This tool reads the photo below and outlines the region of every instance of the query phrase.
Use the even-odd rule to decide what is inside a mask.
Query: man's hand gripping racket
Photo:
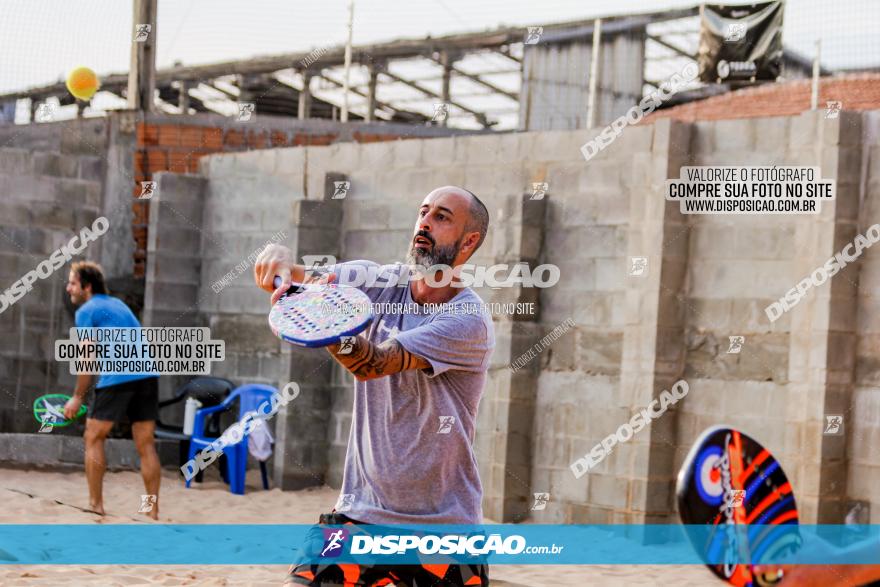
[[[334,277],[333,273],[322,275],[319,280],[310,276],[307,267],[297,265],[290,249],[279,245],[271,245],[263,251],[255,264],[254,273],[256,282],[262,289],[273,292],[271,300],[273,305],[268,318],[271,329],[279,338],[296,345],[313,348],[329,346],[341,342],[343,337],[353,336],[366,329],[373,317],[370,298],[356,288],[331,283]]]

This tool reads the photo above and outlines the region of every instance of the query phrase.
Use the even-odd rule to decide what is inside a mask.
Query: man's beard
[[[433,266],[440,265],[445,265],[451,267],[458,253],[461,241],[451,245],[439,246],[432,246],[431,250],[429,251],[412,246],[406,259],[408,264],[418,269],[420,267],[426,270]]]

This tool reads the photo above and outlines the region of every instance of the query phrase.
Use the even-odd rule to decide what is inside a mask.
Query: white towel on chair
[[[268,460],[272,453],[272,447],[274,440],[270,431],[264,420],[256,420],[253,428],[248,435],[248,449],[251,456],[262,462]]]

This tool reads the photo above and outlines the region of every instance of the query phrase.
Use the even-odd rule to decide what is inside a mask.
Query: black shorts
[[[310,564],[294,563],[289,569],[285,585],[305,585],[315,587],[483,587],[489,586],[488,568],[487,564],[411,565],[398,565]],[[340,525],[361,523],[335,512],[330,514],[321,514],[319,525]],[[313,528],[307,541],[318,539],[317,544],[323,544],[323,535],[319,526]],[[317,528],[317,533],[312,532]]]
[[[129,422],[134,422],[156,420],[158,415],[158,377],[150,377],[126,382],[95,390],[94,400],[89,407],[87,417],[98,420],[118,422],[126,416]]]

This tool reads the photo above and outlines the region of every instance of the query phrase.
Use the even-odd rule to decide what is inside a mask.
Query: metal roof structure
[[[524,59],[528,51],[579,43],[588,48],[596,21],[592,19],[542,25],[537,44],[529,44],[536,27],[503,27],[491,30],[416,39],[402,39],[353,47],[348,99],[350,120],[387,121],[500,130],[542,128],[523,123]],[[216,112],[227,115],[237,114],[239,102],[255,102],[257,112],[291,117],[335,119],[343,100],[345,46],[330,47],[202,65],[179,65],[154,71],[157,94],[154,107],[166,113]],[[625,49],[614,63],[642,60],[632,64],[640,78],[634,81],[632,74],[625,83],[614,80],[599,89],[613,97],[617,110],[622,102],[633,103],[695,58],[699,32],[699,6],[659,12],[601,18],[602,47],[622,36],[639,44],[640,50]],[[0,103],[30,98],[32,117],[38,103],[54,97],[63,106],[77,103],[69,94],[63,81],[0,96]],[[102,77],[100,90],[124,99],[127,93],[129,73],[114,73]],[[562,68],[572,69],[572,62],[542,59],[535,63],[560,70],[554,75],[571,78]],[[587,77],[581,69],[575,73],[575,87],[575,99],[582,95]],[[793,57],[789,65],[806,70],[810,63]],[[575,129],[585,126],[579,115],[566,124]],[[684,96],[702,97],[698,82]],[[445,104],[446,116],[437,121],[437,104]],[[707,95],[728,89],[715,87],[704,90]],[[569,114],[581,105],[568,105]],[[603,119],[612,107],[605,105]]]

